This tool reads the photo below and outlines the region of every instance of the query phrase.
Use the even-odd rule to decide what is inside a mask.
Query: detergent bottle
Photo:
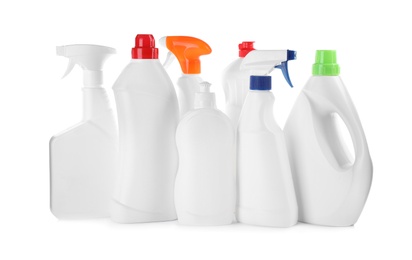
[[[175,56],[178,60],[183,74],[177,81],[177,93],[180,110],[180,116],[182,117],[185,113],[194,108],[194,101],[195,93],[199,92],[200,83],[204,81],[200,78],[201,68],[201,63],[199,57],[202,55],[210,54],[212,50],[207,43],[197,38],[186,36],[167,36],[160,39],[161,44],[167,47],[169,51],[168,56],[164,64],[165,68],[169,67]]]
[[[103,82],[103,66],[108,57],[116,53],[115,49],[103,46],[84,44],[57,46],[57,55],[69,58],[69,64],[63,77],[69,74],[75,65],[79,65],[83,70],[83,118],[80,123],[52,137],[50,141],[50,204],[52,213],[58,218],[62,219],[85,218],[94,218],[109,217],[109,210],[114,178],[116,169],[117,142],[117,127],[106,91],[102,86]]]
[[[349,226],[355,224],[361,213],[368,196],[372,179],[372,164],[365,135],[358,115],[354,105],[339,75],[340,69],[336,59],[336,51],[330,50],[317,50],[316,55],[316,60],[312,70],[312,75],[300,94],[289,116],[284,128],[297,196],[299,208],[299,221],[314,224],[330,226]],[[355,158],[351,154],[343,138],[339,124],[342,120],[350,133],[354,148]]]
[[[215,94],[210,92],[210,83],[204,81],[200,86],[199,92],[195,94],[194,108],[185,114],[178,126],[176,134],[176,139],[179,155],[179,169],[176,177],[175,192],[175,203],[179,223],[187,225],[226,225],[232,223],[234,216],[236,200],[235,166],[235,130],[229,118],[222,112],[216,108]]]
[[[255,43],[252,41],[244,41],[238,45],[239,49],[239,58],[238,58],[227,66],[223,73],[222,81],[223,89],[225,94],[226,110],[225,112],[232,121],[235,126],[237,125],[242,107],[247,94],[249,91],[250,79],[250,75],[244,71],[240,71],[240,65],[242,62],[244,57],[251,51],[255,50],[253,44]]]
[[[114,222],[125,223],[149,222],[175,220],[176,216],[174,201],[174,186],[178,163],[178,158],[175,138],[179,117],[177,97],[172,83],[167,73],[158,59],[158,50],[155,46],[155,40],[151,34],[138,34],[135,39],[135,46],[132,50],[132,59],[119,76],[113,86],[117,108],[119,125],[120,157],[120,164],[113,199],[111,217]]]
[[[274,227],[289,227],[297,224],[298,214],[298,209],[291,171],[283,132],[274,119],[273,111],[274,97],[271,91],[271,77],[266,75],[251,75],[250,80],[250,90],[245,100],[240,117],[237,130],[237,184],[238,192],[236,217],[239,222],[247,224]],[[249,58],[242,61],[241,68],[247,67],[253,71],[271,71],[276,66],[280,65],[291,57],[295,58],[295,51],[283,50],[285,51],[253,51],[248,54]]]

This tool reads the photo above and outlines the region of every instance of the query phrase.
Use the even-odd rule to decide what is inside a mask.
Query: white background
[[[412,178],[411,163],[411,98],[412,48],[411,33],[412,15],[406,1],[346,1],[218,1],[159,1],[36,1],[1,1],[0,6],[0,139],[0,259],[346,259],[411,259]],[[65,80],[59,80],[66,68],[66,59],[55,56],[55,46],[79,43],[99,44],[115,47],[119,53],[107,61],[105,68],[105,85],[111,95],[111,85],[130,58],[130,52],[136,33],[151,33],[157,39],[165,35],[189,35],[198,37],[209,43],[213,50],[211,55],[203,57],[203,78],[213,83],[212,87],[218,96],[218,106],[223,109],[224,102],[220,74],[224,67],[237,57],[237,44],[244,40],[256,40],[255,47],[261,49],[292,49],[298,51],[298,60],[290,62],[290,72],[295,89],[288,88],[279,71],[273,73],[273,89],[276,99],[274,111],[279,124],[283,126],[294,101],[310,75],[316,49],[337,49],[342,77],[357,108],[367,137],[374,166],[374,178],[370,195],[360,219],[354,227],[332,228],[300,224],[288,229],[262,228],[238,224],[221,227],[185,227],[173,222],[149,224],[121,225],[105,220],[75,221],[58,221],[49,211],[48,141],[51,136],[78,122],[81,117],[81,70],[77,67]],[[169,69],[173,82],[179,75],[179,66],[175,62]],[[166,52],[160,48],[160,58],[164,60]]]

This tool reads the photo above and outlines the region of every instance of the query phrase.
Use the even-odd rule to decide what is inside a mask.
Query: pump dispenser
[[[207,43],[197,38],[186,36],[167,36],[160,39],[161,44],[166,47],[170,51],[164,65],[167,68],[176,56],[180,64],[183,75],[178,79],[177,84],[178,85],[177,92],[180,110],[180,116],[182,117],[185,113],[194,108],[194,99],[195,93],[199,91],[200,83],[204,81],[200,78],[201,68],[200,56],[210,54],[212,50]]]
[[[288,60],[296,60],[296,52],[289,50],[255,50],[252,42],[242,42],[239,46],[239,58],[232,62],[223,72],[223,86],[225,94],[226,106],[226,113],[232,121],[235,126],[237,126],[240,114],[246,97],[249,91],[250,79],[250,75],[268,75],[273,69],[277,68],[281,69],[285,79],[290,86],[293,87],[289,76],[288,67]]]
[[[372,180],[373,169],[366,138],[356,109],[339,75],[340,69],[336,57],[336,50],[317,50],[315,62],[312,68],[312,75],[298,97],[286,123],[284,128],[297,195],[299,207],[299,220],[307,223],[330,226],[349,226],[355,224],[361,213],[368,196]],[[342,136],[339,121],[343,121],[349,131],[354,146],[355,158],[351,154]]]
[[[247,224],[274,227],[289,227],[297,223],[298,209],[284,136],[282,131],[274,119],[273,112],[274,97],[271,91],[271,76],[250,76],[250,90],[247,96],[241,113],[237,131],[237,187],[238,193],[236,218],[239,222]]]
[[[63,77],[69,74],[75,65],[79,65],[83,70],[83,118],[81,122],[65,131],[52,137],[50,141],[50,171],[51,211],[58,218],[64,219],[73,218],[92,218],[109,217],[109,207],[116,167],[117,143],[117,128],[113,113],[111,109],[106,91],[102,86],[103,82],[103,66],[108,57],[116,53],[115,49],[103,46],[82,44],[74,45],[58,46],[56,50],[58,56],[69,58],[69,64]]]
[[[234,218],[235,206],[235,133],[233,126],[227,116],[216,108],[214,93],[210,93],[210,82],[201,82],[199,92],[195,93],[194,109],[187,112],[180,122],[176,134],[176,140],[179,153],[179,169],[176,177],[175,192],[175,202],[179,223],[186,225],[224,225],[231,224]]]
[[[175,137],[179,118],[178,104],[176,94],[172,83],[167,73],[158,60],[158,50],[155,46],[155,41],[153,35],[140,34],[135,37],[135,46],[132,50],[132,59],[119,76],[113,86],[118,114],[120,146],[120,165],[115,188],[111,216],[113,221],[121,223],[131,223],[176,220],[176,215],[173,194],[178,161]]]

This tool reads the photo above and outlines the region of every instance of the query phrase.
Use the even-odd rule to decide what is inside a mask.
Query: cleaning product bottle
[[[222,225],[231,224],[234,217],[236,199],[235,166],[235,130],[230,120],[226,115],[216,108],[215,95],[209,91],[210,83],[202,82],[198,93],[195,94],[194,109],[190,110],[180,121],[176,134],[176,139],[179,155],[179,169],[176,177],[175,192],[175,203],[179,223],[189,225]]]
[[[248,41],[244,41],[238,45],[239,49],[239,58],[238,58],[227,66],[223,73],[223,88],[225,95],[226,109],[226,113],[232,121],[235,126],[237,125],[242,107],[247,94],[249,91],[249,81],[250,75],[244,71],[240,71],[240,65],[242,62],[244,57],[251,51],[255,50],[253,46],[254,42]]]
[[[117,141],[117,128],[113,113],[109,103],[106,91],[102,88],[103,78],[102,68],[104,63],[109,56],[115,53],[115,49],[103,46],[80,44],[78,45],[57,46],[57,55],[69,58],[69,65],[63,77],[69,74],[77,63],[83,70],[83,120],[78,124],[51,138],[50,143],[50,171],[51,211],[58,218],[90,218],[109,217],[109,208],[112,190],[112,185],[116,169]]]
[[[274,118],[273,111],[274,98],[271,92],[271,76],[257,76],[251,75],[250,80],[250,90],[243,105],[237,129],[237,173],[238,193],[237,220],[242,223],[264,226],[279,227],[289,227],[297,223],[298,211],[296,198],[284,135]],[[253,51],[249,53],[249,58],[242,61],[241,70],[245,66],[250,68],[255,67],[254,71],[271,71],[276,66],[285,62],[291,57],[295,58],[295,51]]]
[[[121,223],[149,222],[175,220],[176,214],[174,203],[174,183],[177,170],[178,158],[175,137],[179,116],[177,97],[172,83],[167,73],[158,59],[158,50],[155,46],[155,41],[152,35],[140,34],[135,37],[135,46],[132,50],[132,59],[119,76],[113,87],[118,112],[120,147],[120,165],[113,200],[113,206],[111,216],[113,221]]]
[[[229,64],[223,73],[223,87],[225,95],[226,105],[226,113],[232,121],[235,126],[237,126],[242,107],[249,91],[250,75],[261,75],[261,70],[250,63],[250,66],[245,66],[241,68],[241,65],[244,59],[256,60],[255,55],[257,55],[253,45],[254,42],[245,41],[238,45],[239,49],[239,58]],[[287,59],[276,67],[281,69],[286,80],[291,87],[293,87],[288,74],[287,61],[295,59],[295,52],[291,51],[285,53],[288,55]],[[273,66],[270,56],[266,65]],[[267,69],[265,65],[262,69],[265,73]],[[251,56],[247,55],[251,52],[255,54]],[[258,55],[264,55],[265,51],[262,52]]]
[[[194,100],[195,94],[199,91],[200,83],[204,81],[200,78],[201,68],[201,63],[199,57],[202,55],[210,54],[212,50],[207,43],[197,38],[186,36],[167,36],[160,39],[161,44],[167,47],[170,52],[178,59],[183,73],[177,82],[177,93],[180,110],[180,116],[183,116],[185,113],[194,108]],[[173,56],[168,53],[168,57],[164,64],[165,64],[166,69],[173,60]]]
[[[284,129],[288,147],[299,207],[299,220],[307,223],[331,226],[349,226],[355,224],[360,215],[366,201],[370,189],[372,178],[372,164],[364,132],[359,118],[353,103],[339,75],[340,68],[336,61],[336,51],[328,50],[317,50],[316,55],[316,61],[313,67],[312,76],[304,87],[295,104],[287,121]],[[354,146],[355,158],[349,152],[348,148],[344,142],[339,126],[340,118],[344,122],[350,134]]]

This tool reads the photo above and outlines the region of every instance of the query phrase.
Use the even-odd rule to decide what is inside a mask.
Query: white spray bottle
[[[284,128],[298,200],[299,208],[299,220],[307,223],[331,226],[349,226],[355,224],[361,213],[368,196],[371,184],[373,168],[366,139],[358,114],[346,88],[339,76],[340,69],[336,61],[336,52],[329,50],[319,50],[316,54],[316,62],[313,66],[313,75],[306,84],[298,98],[289,116]],[[355,159],[349,152],[339,128],[339,117],[343,121],[349,131],[355,149]]]
[[[104,63],[109,56],[115,53],[115,49],[103,46],[81,44],[77,45],[57,46],[57,55],[69,58],[69,64],[63,77],[69,74],[77,63],[83,70],[83,120],[78,124],[59,134],[52,137],[50,141],[50,171],[51,211],[58,218],[88,218],[109,217],[109,208],[114,177],[116,169],[117,141],[117,127],[106,91],[102,86],[103,80],[102,68]]]
[[[238,45],[239,49],[239,58],[238,58],[227,66],[223,73],[222,79],[222,83],[225,95],[226,107],[226,113],[232,121],[235,126],[237,126],[240,114],[246,97],[249,92],[250,78],[251,75],[262,75],[260,71],[256,71],[256,67],[250,66],[241,68],[242,61],[247,57],[249,53],[255,51],[253,44],[255,42],[245,41]],[[276,66],[281,69],[286,80],[291,87],[293,87],[288,74],[287,61],[295,59],[293,51],[290,51],[286,54],[289,55],[287,60]],[[272,61],[268,61],[270,66],[272,65]]]
[[[297,223],[298,215],[298,209],[284,136],[282,131],[274,119],[273,110],[274,97],[271,91],[271,76],[250,76],[250,89],[243,106],[237,130],[237,182],[238,186],[237,219],[241,223],[264,226],[279,227],[289,227]],[[242,62],[241,69],[252,69],[256,72],[271,72],[274,67],[287,61],[291,55],[295,59],[295,52],[286,50],[282,51],[251,51]]]
[[[179,223],[187,225],[224,225],[231,224],[234,217],[236,197],[235,170],[235,130],[230,120],[226,115],[216,108],[214,93],[210,93],[210,83],[202,82],[199,92],[195,94],[194,109],[190,110],[180,121],[176,134],[176,140],[179,153],[179,169],[176,177],[175,192],[175,202]]]
[[[169,52],[163,67],[167,68],[172,62],[175,56],[178,60],[183,74],[177,81],[177,93],[181,118],[185,113],[194,108],[194,103],[195,93],[199,92],[200,84],[204,80],[200,77],[201,69],[201,63],[199,57],[202,55],[210,54],[212,51],[208,44],[201,40],[193,37],[185,36],[166,36],[159,40],[162,45],[168,48]]]
[[[113,205],[111,216],[113,221],[121,223],[130,223],[175,220],[176,216],[174,201],[174,186],[178,163],[178,158],[175,138],[179,117],[177,97],[172,83],[167,73],[158,59],[158,50],[155,46],[155,41],[152,35],[138,34],[135,40],[135,46],[132,50],[132,59],[119,76],[113,86],[117,107],[119,126],[120,150],[120,165],[113,200]]]

